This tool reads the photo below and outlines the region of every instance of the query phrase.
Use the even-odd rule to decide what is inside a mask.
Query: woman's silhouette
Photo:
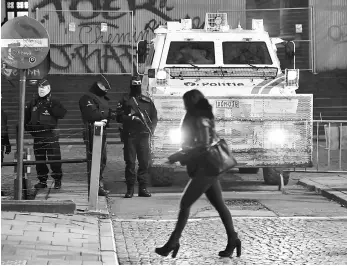
[[[175,258],[180,247],[179,240],[189,217],[190,209],[194,202],[200,198],[204,193],[213,206],[218,212],[225,227],[228,238],[228,242],[225,250],[219,252],[219,256],[223,257],[227,257],[231,256],[235,248],[237,249],[237,256],[241,256],[241,242],[235,232],[231,215],[223,199],[221,187],[218,176],[209,174],[208,162],[203,157],[198,160],[187,162],[187,170],[188,174],[191,178],[184,191],[181,199],[178,220],[175,228],[168,241],[163,247],[154,249],[156,253],[163,256],[168,256],[171,251],[173,251],[172,257]],[[214,138],[214,116],[212,112],[212,107],[202,93],[198,90],[194,89],[185,93],[183,99],[186,110],[186,114],[183,120],[181,130],[184,137],[182,147],[184,149],[190,147],[206,147],[211,144]]]

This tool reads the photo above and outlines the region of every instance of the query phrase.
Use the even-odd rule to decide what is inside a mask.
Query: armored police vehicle
[[[260,23],[253,23],[252,29],[244,29],[239,25],[235,28],[229,27],[226,13],[206,13],[205,29],[192,29],[192,20],[183,18],[180,22],[168,22],[155,30],[155,38],[149,43],[142,41],[138,42],[137,51],[138,72],[143,75],[142,91],[150,96],[156,104],[159,120],[156,132],[152,139],[153,165],[159,165],[180,146],[180,122],[185,112],[181,95],[192,89],[198,89],[208,98],[213,107],[218,134],[227,141],[238,162],[240,172],[256,172],[262,167],[264,179],[266,184],[278,184],[280,175],[284,176],[284,184],[288,182],[289,172],[280,170],[286,167],[306,166],[311,164],[312,142],[312,95],[297,95],[299,80],[299,69],[286,69],[282,72],[276,46],[280,42],[287,43],[279,38],[270,38]]]

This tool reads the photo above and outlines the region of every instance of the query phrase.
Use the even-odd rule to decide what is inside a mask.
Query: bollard
[[[24,195],[23,199],[27,199],[27,192],[30,187],[31,187],[30,180],[28,180],[28,173],[31,173],[31,166],[25,165],[24,167],[23,165],[22,178],[22,187],[21,191]],[[23,162],[26,161],[30,161],[31,159],[30,147],[25,149],[27,150],[23,151]],[[20,193],[18,187],[18,178],[17,176],[14,180],[14,188],[15,198],[18,198]],[[17,150],[14,155],[14,162],[17,162]],[[17,173],[17,165],[15,165],[14,168],[14,173]]]
[[[97,210],[98,202],[98,193],[99,187],[100,169],[101,157],[102,145],[103,129],[104,123],[102,122],[96,122],[95,121],[94,126],[93,147],[90,178],[89,204],[89,211],[95,211]]]

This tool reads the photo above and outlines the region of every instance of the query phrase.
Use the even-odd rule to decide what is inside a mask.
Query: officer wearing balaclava
[[[151,195],[147,188],[149,176],[148,172],[150,157],[150,139],[154,132],[157,124],[157,111],[153,102],[150,98],[141,93],[141,80],[140,76],[136,75],[132,77],[130,84],[130,92],[124,96],[117,106],[117,122],[122,123],[123,124],[122,135],[121,139],[123,140],[124,144],[125,175],[127,187],[125,198],[132,198],[134,193],[134,188],[136,177],[139,184],[138,196],[143,197],[150,197]],[[136,176],[135,169],[136,156],[139,164],[138,170]]]
[[[104,75],[100,75],[97,81],[94,82],[88,92],[87,92],[81,97],[79,101],[79,105],[85,130],[84,131],[84,140],[87,146],[88,152],[87,156],[90,161],[92,157],[93,142],[94,122],[99,121],[103,121],[105,125],[103,131],[101,160],[99,182],[99,187],[98,196],[106,196],[107,192],[103,187],[103,181],[102,183],[104,168],[105,170],[107,159],[107,144],[106,140],[107,136],[107,130],[110,119],[115,119],[115,115],[109,106],[109,98],[107,94],[111,87],[108,81]],[[90,175],[90,169],[89,172]]]
[[[51,87],[47,79],[43,79],[38,84],[38,95],[25,106],[25,130],[33,136],[34,140],[34,153],[36,161],[57,160],[61,160],[61,153],[58,133],[56,129],[58,124],[58,120],[64,118],[67,111],[58,99],[52,97],[51,91]],[[37,176],[40,182],[34,186],[36,189],[45,188],[47,187],[47,182],[49,170],[46,164],[37,164],[36,166]],[[54,180],[54,189],[61,189],[62,175],[62,163],[58,162],[49,164],[52,172],[51,175]]]

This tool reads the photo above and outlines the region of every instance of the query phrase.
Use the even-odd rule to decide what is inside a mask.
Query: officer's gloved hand
[[[104,127],[107,125],[108,121],[107,119],[104,119],[100,121],[102,122]]]
[[[5,154],[7,154],[11,153],[11,145],[10,144],[6,144],[5,147]]]
[[[112,120],[115,120],[116,118],[116,112],[111,109],[109,109],[109,111],[108,118]]]

